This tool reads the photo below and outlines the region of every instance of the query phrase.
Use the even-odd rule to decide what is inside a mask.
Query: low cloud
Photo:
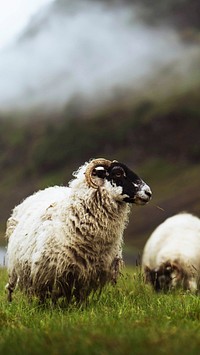
[[[35,107],[50,108],[57,108],[67,104],[75,95],[90,100],[105,100],[112,96],[115,90],[130,88],[136,90],[144,87],[145,83],[163,68],[170,67],[182,76],[187,67],[188,59],[193,49],[183,45],[175,31],[162,27],[153,28],[144,24],[139,17],[136,9],[125,7],[111,7],[98,3],[76,1],[74,5],[69,5],[69,12],[55,12],[48,7],[36,16],[31,25],[23,37],[10,47],[0,53],[0,110],[26,109]]]

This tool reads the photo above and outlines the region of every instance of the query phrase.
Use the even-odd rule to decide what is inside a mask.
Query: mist
[[[119,90],[128,90],[141,91],[149,88],[152,78],[171,72],[173,76],[178,75],[179,79],[187,76],[192,64],[193,57],[196,52],[195,46],[186,46],[181,40],[175,30],[164,27],[150,27],[143,23],[140,17],[138,8],[128,7],[129,5],[108,7],[102,3],[82,1],[77,1],[72,4],[68,3],[69,11],[54,11],[53,6],[47,6],[34,17],[26,30],[15,43],[0,52],[0,111],[7,111],[39,108],[51,110],[64,107],[75,97],[82,98],[89,102],[101,102],[111,99]]]

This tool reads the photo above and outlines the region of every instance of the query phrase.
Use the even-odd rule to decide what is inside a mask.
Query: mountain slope
[[[153,191],[153,200],[149,205],[143,208],[137,208],[133,205],[133,215],[126,233],[126,244],[135,247],[140,251],[149,234],[157,224],[171,214],[186,210],[199,214],[200,208],[199,178],[200,168],[200,150],[199,137],[200,123],[199,90],[195,90],[176,99],[160,102],[160,104],[148,101],[142,102],[137,106],[129,104],[124,105],[118,104],[87,117],[78,115],[70,119],[67,113],[55,116],[53,121],[42,119],[18,123],[14,120],[4,119],[0,128],[1,156],[0,165],[2,173],[0,177],[0,215],[2,230],[12,208],[29,194],[41,188],[55,184],[65,184],[72,178],[71,173],[85,161],[93,157],[103,156],[125,162],[149,184]]]

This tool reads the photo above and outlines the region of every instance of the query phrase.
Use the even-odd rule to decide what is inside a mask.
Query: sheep
[[[199,289],[200,261],[200,219],[197,217],[189,213],[183,212],[167,219],[157,227],[147,241],[143,251],[142,262],[142,268],[144,272],[146,282],[151,283],[156,291],[168,291],[173,289],[180,288],[196,293]]]
[[[150,201],[152,193],[149,186],[125,165],[116,161],[112,161],[101,158],[88,161],[74,173],[74,179],[69,182],[69,186],[59,186],[49,187],[26,198],[22,203],[15,207],[11,216],[7,222],[6,236],[8,240],[7,252],[9,281],[6,287],[8,292],[8,300],[12,302],[12,293],[17,286],[30,297],[36,296],[43,304],[48,297],[55,303],[62,296],[68,304],[73,300],[79,304],[85,301],[91,293],[102,289],[106,283],[111,282],[115,283],[119,274],[123,263],[122,256],[123,234],[128,221],[131,204],[144,205]]]

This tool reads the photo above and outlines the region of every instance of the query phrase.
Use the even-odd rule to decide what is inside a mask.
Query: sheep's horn
[[[99,158],[97,159],[93,159],[88,165],[85,172],[85,177],[86,181],[90,188],[91,187],[92,187],[96,189],[100,186],[93,181],[92,177],[92,173],[94,169],[95,168],[99,166],[110,167],[110,166],[112,162],[103,158]]]

